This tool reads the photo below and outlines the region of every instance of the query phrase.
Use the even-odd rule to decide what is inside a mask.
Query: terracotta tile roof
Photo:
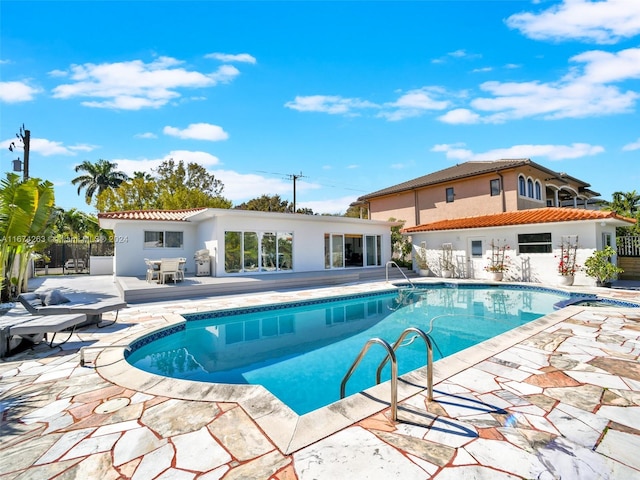
[[[373,198],[437,184],[498,171],[502,171],[522,166],[529,165],[553,175],[561,176],[576,182],[586,187],[591,185],[564,173],[553,171],[526,158],[521,159],[505,159],[490,161],[470,161],[438,171],[359,197],[357,201],[364,201]],[[596,192],[590,192],[596,195],[600,195]]]
[[[448,230],[495,227],[532,224],[564,222],[594,220],[615,220],[632,224],[637,222],[633,219],[623,217],[613,212],[572,208],[547,207],[495,214],[438,221],[407,228],[402,230],[403,233],[409,233]]]
[[[138,220],[161,221],[185,221],[193,215],[201,212],[207,210],[206,208],[193,208],[195,209],[175,210],[150,210],[128,211],[110,212],[98,213],[98,219],[127,220]]]

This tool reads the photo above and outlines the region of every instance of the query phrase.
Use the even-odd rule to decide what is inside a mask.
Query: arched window
[[[528,179],[527,182],[527,196],[531,198],[534,198],[533,183],[534,182],[530,179]]]
[[[538,200],[542,200],[541,193],[541,185],[539,181],[536,181],[535,184],[535,198]]]
[[[519,195],[522,196],[526,196],[526,192],[525,179],[522,175],[519,175],[518,179],[519,191]]]

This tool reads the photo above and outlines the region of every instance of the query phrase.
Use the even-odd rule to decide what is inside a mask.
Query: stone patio
[[[385,282],[327,288],[136,305],[120,312],[117,324],[103,329],[89,328],[78,331],[69,343],[53,350],[43,344],[0,362],[0,479],[119,479],[270,479],[274,480],[341,479],[557,479],[640,479],[640,363],[640,310],[627,308],[569,307],[528,325],[518,333],[436,362],[434,400],[427,403],[425,391],[418,390],[400,402],[398,423],[390,422],[388,408],[381,404],[380,410],[302,447],[283,448],[273,431],[269,434],[254,411],[236,402],[207,400],[190,389],[168,385],[160,392],[141,385],[136,390],[105,379],[100,368],[79,365],[79,347],[87,345],[111,345],[174,322],[176,314],[389,288]],[[621,299],[640,300],[638,291],[598,290]],[[311,422],[298,421],[296,429],[323,429],[321,417]],[[88,359],[94,361],[99,349]]]

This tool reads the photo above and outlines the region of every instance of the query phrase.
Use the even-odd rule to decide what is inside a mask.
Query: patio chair
[[[184,280],[185,278],[185,273],[186,259],[185,257],[181,257],[180,259],[179,257],[179,280]]]
[[[145,262],[147,267],[146,274],[146,281],[151,283],[154,279],[159,281],[159,270],[157,267],[157,263],[153,263],[150,259],[145,258]]]
[[[172,277],[175,285],[177,278],[181,275],[179,265],[179,258],[162,258],[161,261],[159,273],[159,279],[160,283],[165,283],[167,277]]]

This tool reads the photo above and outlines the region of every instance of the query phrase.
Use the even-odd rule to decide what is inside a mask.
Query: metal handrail
[[[396,349],[400,347],[402,341],[409,333],[413,332],[417,334],[415,338],[419,336],[424,340],[427,352],[427,397],[428,401],[433,401],[433,349],[431,341],[428,335],[418,328],[416,327],[407,327],[400,335],[392,347],[393,352],[395,353]],[[391,356],[387,355],[380,364],[376,373],[376,380],[378,384],[380,383],[382,370]]]
[[[395,352],[389,343],[382,339],[376,337],[367,341],[349,370],[342,380],[340,390],[340,398],[343,399],[345,394],[346,383],[357,367],[364,356],[372,345],[375,343],[382,345],[387,351],[387,355],[385,358],[391,358],[391,399],[390,403],[391,409],[392,421],[397,421],[397,384],[398,372]]]
[[[408,283],[414,288],[416,288],[415,287],[414,283],[410,280],[402,270],[401,268],[396,262],[392,261],[388,261],[385,266],[386,280],[387,283],[389,280],[389,270],[388,268],[390,264],[393,265],[398,268],[399,271]]]

